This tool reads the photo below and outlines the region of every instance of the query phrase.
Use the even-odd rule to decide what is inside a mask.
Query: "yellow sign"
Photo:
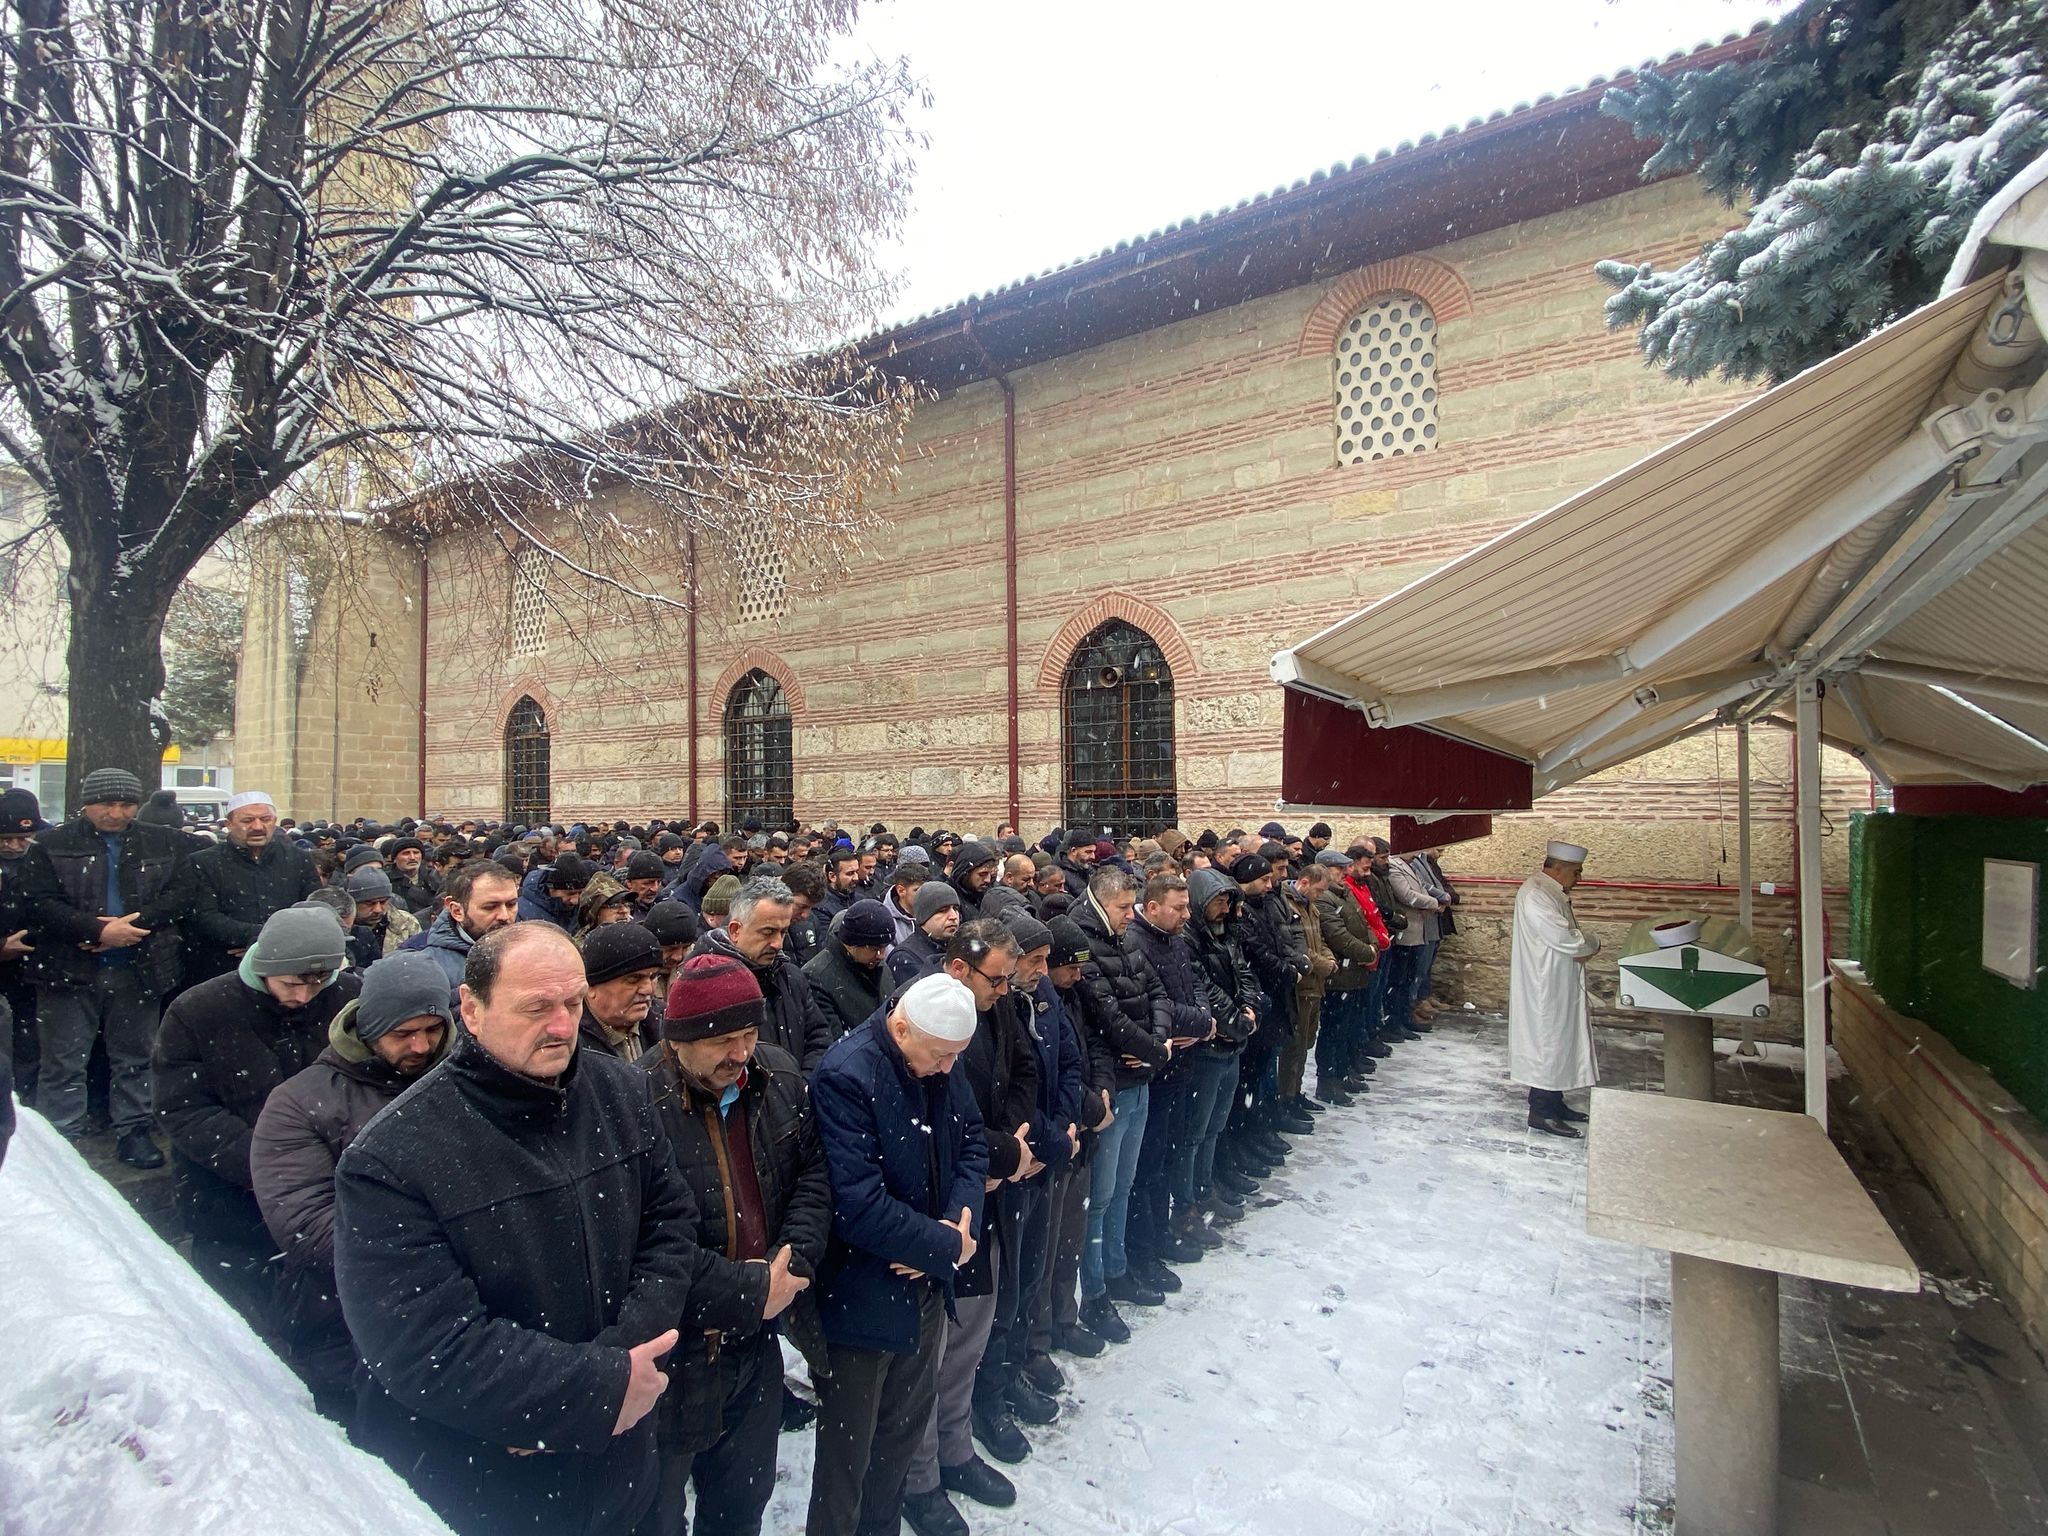
[[[67,741],[63,738],[0,738],[0,763],[15,764],[33,764],[45,762],[61,762],[67,760]],[[181,751],[176,743],[163,753],[163,763],[175,764],[180,761]]]

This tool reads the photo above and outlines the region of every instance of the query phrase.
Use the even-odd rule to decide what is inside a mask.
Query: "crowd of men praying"
[[[808,1533],[967,1532],[956,1498],[1004,1508],[1018,1493],[999,1467],[1030,1456],[1032,1431],[1071,1409],[1061,1360],[1117,1349],[1260,1204],[1297,1140],[1365,1102],[1380,1062],[1430,1029],[1433,963],[1459,898],[1436,859],[1370,838],[1337,848],[1326,825],[1112,836],[1091,827],[968,837],[943,828],[654,821],[530,827],[465,820],[294,824],[260,791],[234,795],[217,830],[183,827],[174,802],[117,768],[87,774],[76,818],[51,828],[25,790],[0,793],[0,969],[15,1092],[72,1139],[106,1133],[125,1163],[170,1169],[193,1264],[295,1368],[314,1398],[459,1532],[755,1533],[771,1499],[781,1433],[816,1419]]]

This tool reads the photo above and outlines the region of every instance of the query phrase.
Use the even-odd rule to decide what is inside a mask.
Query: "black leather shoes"
[[[1020,1369],[1020,1375],[1038,1391],[1047,1394],[1055,1394],[1064,1388],[1066,1381],[1064,1373],[1048,1354],[1035,1353],[1028,1356]]]
[[[972,1436],[998,1460],[1008,1464],[1019,1464],[1028,1457],[1031,1449],[1029,1441],[1008,1412],[985,1413],[977,1409],[971,1413]]]
[[[1022,1423],[1037,1426],[1050,1425],[1059,1417],[1059,1405],[1054,1398],[1038,1390],[1020,1376],[1012,1382],[1006,1395],[1006,1402],[1012,1416]]]
[[[1163,1306],[1165,1298],[1163,1292],[1142,1282],[1134,1270],[1127,1270],[1125,1274],[1105,1279],[1105,1294],[1112,1302],[1144,1307]],[[1084,1317],[1083,1321],[1093,1328],[1094,1324]]]
[[[970,1526],[952,1505],[943,1487],[923,1494],[905,1493],[902,1498],[902,1514],[917,1536],[970,1536]]]
[[[941,1466],[941,1486],[947,1491],[960,1494],[988,1507],[1006,1508],[1016,1503],[1015,1485],[1004,1475],[977,1456],[957,1466]]]
[[[1121,1317],[1107,1293],[1101,1296],[1081,1302],[1080,1321],[1089,1336],[1096,1340],[1099,1354],[1101,1343],[1122,1344],[1130,1340],[1131,1334],[1128,1326]]]
[[[123,1134],[117,1143],[116,1156],[122,1162],[137,1169],[152,1170],[164,1167],[165,1157],[146,1130],[138,1128]]]
[[[1579,1139],[1581,1134],[1576,1127],[1561,1120],[1551,1119],[1532,1114],[1528,1118],[1529,1127],[1553,1136],[1570,1139]]]
[[[1101,1355],[1105,1348],[1105,1339],[1087,1326],[1077,1326],[1055,1330],[1054,1346],[1061,1351],[1080,1358],[1094,1358]]]

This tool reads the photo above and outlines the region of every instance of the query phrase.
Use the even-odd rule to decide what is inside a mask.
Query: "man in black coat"
[[[11,1014],[11,1026],[0,1020],[0,1047],[10,1047],[14,1094],[26,1105],[35,1105],[40,1053],[36,1022],[36,989],[25,964],[29,956],[31,917],[24,898],[28,851],[34,835],[49,830],[33,792],[19,788],[0,791],[0,1007]],[[0,1061],[8,1058],[9,1050],[0,1048]]]
[[[60,1132],[75,1138],[85,1130],[87,1069],[95,1039],[104,1033],[110,1068],[111,1113],[120,1160],[142,1168],[162,1167],[163,1156],[150,1136],[150,1053],[160,1017],[160,1000],[178,981],[180,925],[190,907],[190,877],[179,831],[134,821],[144,795],[139,779],[122,769],[97,769],[84,777],[79,818],[36,839],[26,854],[22,898],[31,923],[27,972],[36,984],[41,1054],[38,1106]]]
[[[1080,1151],[1055,1173],[1050,1194],[1048,1256],[1029,1332],[1026,1373],[1041,1390],[1058,1390],[1045,1373],[1031,1374],[1030,1364],[1057,1349],[1086,1358],[1102,1354],[1104,1342],[1080,1324],[1078,1282],[1082,1254],[1086,1245],[1090,1163],[1101,1132],[1109,1127],[1115,1091],[1116,1058],[1104,1040],[1086,1028],[1084,1006],[1077,986],[1091,952],[1089,939],[1071,919],[1057,915],[1047,925],[1051,938],[1047,956],[1047,973],[1038,994],[1051,990],[1078,1058],[1076,1119],[1082,1134]]]
[[[184,977],[188,987],[230,971],[272,914],[307,898],[321,884],[310,855],[277,833],[276,810],[268,794],[250,790],[229,798],[224,841],[192,856],[192,906],[186,929]]]
[[[831,1040],[831,1030],[801,970],[782,949],[794,916],[795,897],[779,877],[757,877],[746,880],[732,899],[724,926],[707,930],[692,949],[692,954],[714,954],[742,961],[754,971],[768,1005],[768,1021],[763,1037],[798,1060],[807,1074],[814,1069]]]
[[[459,1005],[463,1027],[451,1056],[382,1112],[344,1152],[337,1171],[335,1265],[343,1313],[368,1369],[360,1387],[355,1439],[387,1461],[459,1536],[624,1536],[656,1495],[655,1406],[668,1381],[660,1364],[677,1343],[677,1319],[724,1331],[757,1323],[761,1297],[725,1283],[692,1240],[698,1218],[641,1068],[577,1048],[585,984],[581,954],[552,924],[517,923],[479,939],[469,951]]]
[[[775,1324],[783,1318],[816,1373],[828,1368],[814,1306],[786,1314],[824,1260],[830,1229],[830,1186],[803,1079],[793,1057],[758,1039],[767,1009],[752,968],[721,956],[688,959],[671,984],[663,1016],[661,1045],[643,1059],[678,1169],[692,1193],[699,1218],[694,1240],[725,1283],[761,1300],[757,1323],[720,1332],[680,1319],[681,1342],[671,1361],[674,1382],[659,1407],[660,1492],[641,1525],[642,1536],[682,1536],[686,1528],[697,1536],[757,1536],[773,1487],[782,1409],[782,1358]],[[686,1510],[691,1487],[696,1493],[694,1514]]]
[[[387,874],[394,888],[394,899],[406,910],[428,922],[438,907],[438,882],[426,861],[424,844],[415,836],[403,836],[394,841],[387,850]]]
[[[344,974],[347,940],[332,909],[308,904],[272,914],[233,972],[186,989],[165,1013],[151,1066],[156,1111],[171,1142],[176,1206],[192,1238],[192,1263],[261,1333],[275,1330],[271,1257],[276,1252],[256,1198],[250,1157],[254,1129],[270,1092],[311,1065],[328,1043],[331,1022],[360,989],[356,976]]]
[[[893,938],[894,926],[879,901],[857,900],[833,921],[821,950],[801,968],[835,1040],[860,1025],[882,1005],[886,986],[883,958]]]
[[[1091,1175],[1087,1240],[1081,1268],[1081,1324],[1092,1334],[1118,1344],[1130,1337],[1109,1293],[1109,1281],[1127,1279],[1128,1262],[1124,1244],[1128,1207],[1149,1107],[1149,1084],[1156,1071],[1170,1061],[1176,1024],[1172,1003],[1145,956],[1127,932],[1136,908],[1138,881],[1126,872],[1112,868],[1097,872],[1071,915],[1091,948],[1076,988],[1082,1002],[1085,1029],[1104,1042],[1115,1056],[1113,1117],[1098,1139]],[[1144,1288],[1154,1305],[1159,1293]]]

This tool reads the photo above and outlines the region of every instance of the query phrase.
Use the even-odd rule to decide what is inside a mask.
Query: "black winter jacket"
[[[892,948],[886,956],[885,965],[888,974],[890,995],[900,993],[914,980],[939,968],[943,962],[945,947],[919,928]]]
[[[727,929],[717,927],[706,931],[691,948],[690,955],[715,954],[748,965],[762,988],[768,1011],[768,1021],[760,1037],[797,1059],[806,1075],[813,1070],[833,1038],[831,1028],[800,968],[779,949],[766,967],[756,966],[734,947]]]
[[[126,962],[143,991],[165,994],[177,984],[181,944],[179,926],[189,912],[191,900],[190,862],[184,852],[182,831],[136,821],[123,834],[118,880],[122,912],[104,912],[105,852],[101,836],[82,815],[32,841],[25,859],[22,897],[32,925],[33,954],[24,959],[28,979],[46,987],[78,989],[91,986],[106,961],[83,946],[96,942],[104,919],[139,912],[138,925],[150,930],[150,937],[129,949]]]
[[[1091,951],[1077,984],[1087,1029],[1100,1037],[1114,1060],[1113,1087],[1118,1091],[1149,1082],[1157,1069],[1166,1065],[1169,1058],[1166,1042],[1175,1032],[1173,1008],[1164,987],[1127,931],[1121,938],[1111,936],[1101,910],[1091,898],[1078,902],[1069,914],[1090,940]],[[1122,1058],[1134,1057],[1145,1064],[1133,1069]]]
[[[766,1264],[740,1262],[729,1187],[730,1159],[727,1137],[733,1114],[743,1112],[767,1231],[769,1256],[786,1244],[793,1273],[814,1278],[825,1256],[831,1225],[830,1185],[804,1081],[794,1059],[770,1044],[758,1045],[733,1110],[721,1115],[716,1099],[685,1081],[668,1051],[656,1050],[642,1059],[678,1170],[691,1191],[698,1214],[694,1240],[715,1279],[706,1292],[736,1290],[752,1309],[752,1323],[722,1330],[698,1321],[699,1305],[677,1322],[682,1337],[670,1360],[670,1385],[657,1408],[661,1443],[687,1452],[707,1448],[724,1432],[723,1410],[746,1352],[723,1347],[729,1342],[758,1335],[769,1284]],[[778,1320],[816,1372],[827,1369],[814,1298],[806,1290]]]
[[[308,897],[321,884],[310,855],[281,837],[274,837],[257,855],[228,841],[209,847],[191,858],[192,898],[186,933],[185,978],[190,986],[235,969],[238,957],[229,952],[252,946],[267,917]]]
[[[861,1024],[882,1005],[886,973],[884,966],[864,967],[850,959],[838,937],[828,937],[819,953],[801,967],[821,1014],[825,1017],[834,1040]]]
[[[382,1108],[419,1077],[403,1075],[353,1035],[359,999],[340,1008],[328,1030],[328,1044],[312,1064],[271,1091],[257,1119],[248,1153],[253,1189],[266,1229],[285,1257],[277,1292],[278,1318],[290,1363],[317,1393],[344,1394],[350,1388],[356,1359],[335,1291],[333,1271],[334,1177],[340,1155]],[[444,1035],[440,1057],[446,1054],[449,1042]]]
[[[560,1078],[541,1082],[501,1067],[463,1029],[449,1058],[380,1113],[340,1158],[336,1190],[336,1278],[346,1320],[368,1370],[359,1383],[356,1441],[381,1456],[461,1536],[628,1533],[656,1491],[655,1414],[613,1435],[631,1369],[627,1352],[693,1314],[721,1329],[749,1323],[745,1296],[717,1291],[709,1258],[692,1243],[698,1217],[687,1185],[676,1171],[647,1075],[637,1067],[578,1049]]]
[[[1253,1032],[1241,1009],[1248,1007],[1262,1013],[1263,995],[1230,918],[1216,926],[1199,917],[1191,919],[1187,930],[1192,953],[1207,987],[1217,999],[1218,1047],[1240,1047]]]
[[[1309,972],[1306,939],[1299,918],[1283,899],[1268,893],[1243,898],[1244,930],[1239,936],[1259,986],[1284,1018],[1291,1019],[1297,982]]]
[[[273,1090],[308,1067],[328,1044],[331,1023],[360,990],[358,978],[344,973],[302,1009],[288,1010],[236,972],[210,979],[181,993],[164,1015],[152,1061],[154,1110],[171,1142],[176,1207],[192,1234],[228,1242],[269,1243],[250,1172],[252,1137],[262,1109]]]
[[[1194,916],[1180,932],[1169,934],[1155,927],[1141,913],[1134,916],[1125,936],[1141,950],[1169,997],[1173,1016],[1172,1036],[1200,1039],[1210,1035],[1213,1027],[1225,1024],[1227,994],[1220,995],[1209,988],[1203,972],[1197,967],[1188,929],[1201,922]]]

